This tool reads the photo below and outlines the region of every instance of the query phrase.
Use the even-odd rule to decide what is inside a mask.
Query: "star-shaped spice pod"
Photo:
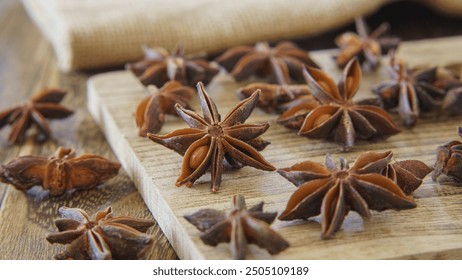
[[[321,238],[326,239],[331,238],[340,227],[349,211],[354,211],[366,218],[371,217],[370,210],[383,211],[389,209],[400,210],[413,208],[417,206],[410,197],[406,196],[397,183],[381,174],[389,163],[392,157],[392,152],[377,153],[373,152],[368,152],[359,156],[351,168],[345,159],[340,158],[340,168],[338,168],[330,155],[326,155],[325,165],[310,161],[295,164],[291,167],[277,170],[281,175],[298,187],[289,199],[286,209],[278,218],[282,220],[307,219],[322,214],[322,231]]]
[[[436,67],[425,69],[416,69],[412,70],[407,68],[403,60],[396,59],[393,53],[390,61],[391,66],[390,70],[391,80],[385,81],[372,88],[372,91],[382,99],[385,109],[389,109],[398,112],[403,124],[407,127],[412,127],[416,125],[418,119],[422,112],[438,111],[440,107],[445,94],[444,90],[438,89],[432,85],[436,79]]]
[[[289,243],[273,230],[269,226],[277,216],[277,212],[263,212],[263,201],[247,210],[244,197],[240,195],[233,196],[232,209],[229,213],[213,209],[203,209],[189,215],[183,217],[201,231],[205,232],[200,237],[205,244],[212,246],[216,246],[222,242],[230,243],[231,254],[233,259],[244,259],[246,254],[247,244],[255,244],[262,248],[266,249],[270,254],[277,254],[289,247]]]
[[[51,195],[56,196],[61,195],[68,190],[77,189],[89,189],[100,185],[118,174],[120,168],[120,164],[99,156],[91,154],[84,154],[77,157],[74,150],[60,147],[57,151],[55,156],[48,157],[36,156],[20,156],[6,164],[0,166],[0,181],[12,185],[17,189],[25,192],[35,186],[41,185],[44,190],[49,190]]]
[[[160,131],[165,120],[165,114],[168,114],[177,116],[175,108],[175,104],[179,104],[185,108],[190,109],[189,102],[194,93],[193,89],[176,81],[169,81],[162,88],[158,89],[154,86],[150,85],[147,88],[149,95],[142,99],[138,105],[135,114],[137,127],[139,128],[139,136],[146,137],[148,132],[151,133],[156,133]]]
[[[77,208],[60,207],[59,211],[62,218],[55,220],[55,224],[59,232],[49,234],[46,238],[49,243],[68,244],[64,252],[54,256],[55,259],[71,259],[80,260],[91,259],[95,260],[118,259],[136,259],[143,258],[152,244],[153,238],[145,233],[154,223],[153,221],[125,216],[114,217],[110,206],[104,211],[98,212],[93,221],[84,210]]]
[[[454,180],[458,183],[462,182],[462,142],[454,140],[444,145],[438,147],[436,152],[437,154],[435,165],[435,169],[432,178],[435,182],[439,176],[443,174]],[[458,135],[462,138],[462,127],[458,127]]]
[[[26,136],[27,130],[34,125],[38,128],[38,135],[47,139],[51,137],[52,133],[48,123],[47,124],[47,119],[62,119],[67,117],[73,113],[73,111],[59,104],[68,92],[64,90],[56,88],[45,88],[33,95],[29,101],[1,112],[0,113],[0,129],[8,124],[11,125],[11,130],[7,141],[11,144],[23,142]]]
[[[453,116],[462,114],[462,82],[461,78],[462,70],[462,64],[458,63],[457,64],[449,65],[437,69],[437,77],[433,85],[447,92],[442,102],[440,112],[439,110],[438,114],[450,115]]]
[[[218,67],[211,64],[205,59],[198,57],[191,57],[185,56],[183,45],[179,44],[169,53],[166,49],[158,47],[154,48],[144,47],[144,58],[140,61],[133,63],[127,63],[126,68],[132,71],[145,86],[150,85],[154,85],[159,88],[163,86],[167,82],[171,80],[175,80],[180,82],[184,85],[194,87],[200,80],[207,85],[219,71]]]
[[[388,23],[383,23],[377,28],[373,32],[369,33],[368,28],[363,18],[361,17],[355,19],[356,28],[357,34],[352,32],[347,32],[338,36],[335,40],[336,44],[341,48],[339,54],[335,57],[337,65],[343,69],[352,58],[357,57],[365,71],[368,71],[376,69],[380,62],[380,58],[383,52],[387,52],[388,50],[397,48],[400,42],[400,39],[396,37],[384,37],[380,38],[389,28]]]
[[[180,104],[175,105],[178,115],[191,127],[178,130],[162,136],[148,133],[148,137],[155,142],[175,151],[184,156],[180,176],[177,180],[176,185],[189,187],[211,167],[211,188],[214,193],[219,189],[225,162],[232,167],[239,168],[246,165],[263,170],[274,171],[275,169],[270,163],[265,160],[257,150],[263,150],[269,143],[259,138],[269,127],[269,123],[254,125],[244,123],[255,107],[259,98],[259,91],[254,92],[252,96],[240,102],[221,120],[215,104],[205,91],[202,83],[198,83],[197,90],[200,100],[203,117],[192,111],[185,109]]]
[[[356,139],[369,139],[379,137],[386,137],[400,132],[387,112],[377,106],[365,105],[353,102],[353,98],[359,87],[361,76],[361,69],[357,60],[353,59],[347,65],[343,71],[342,76],[337,85],[334,82],[326,73],[318,69],[308,67],[303,71],[313,97],[318,100],[321,105],[313,109],[306,117],[298,133],[300,135],[312,138],[329,138],[333,137],[335,141],[342,144],[345,151],[350,150],[354,145]]]
[[[275,82],[282,85],[289,84],[291,79],[296,82],[303,82],[302,68],[304,64],[319,68],[315,62],[310,58],[307,52],[299,48],[293,42],[280,42],[273,48],[266,42],[258,42],[255,47],[249,46],[240,46],[232,48],[228,50],[215,60],[226,69],[237,81],[241,81],[254,75],[260,77],[269,78],[270,82]]]

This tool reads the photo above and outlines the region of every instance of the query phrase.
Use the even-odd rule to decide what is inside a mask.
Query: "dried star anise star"
[[[341,226],[344,219],[350,210],[356,212],[365,218],[371,217],[370,210],[383,211],[389,209],[401,210],[417,207],[413,200],[405,195],[401,188],[392,180],[380,174],[387,166],[392,156],[391,152],[378,153],[368,152],[359,156],[350,169],[346,160],[340,157],[340,168],[337,167],[330,155],[326,155],[325,166],[316,162],[308,161],[296,164],[291,167],[278,170],[280,174],[298,187],[290,198],[284,211],[278,218],[282,220],[306,219],[322,214],[322,238],[327,239],[332,237]]]
[[[290,42],[281,42],[272,49],[267,42],[258,42],[255,47],[249,46],[240,46],[232,48],[228,50],[215,60],[221,65],[238,81],[246,79],[253,75],[260,77],[269,77],[270,81],[276,82],[281,85],[290,83],[290,79],[299,82],[303,81],[302,69],[304,64],[318,68],[317,64],[310,58],[307,52],[299,48],[294,44]]]
[[[437,77],[433,84],[435,86],[446,91],[446,94],[443,100],[441,105],[440,114],[451,115],[462,115],[462,82],[461,78],[462,70],[462,64],[454,64],[438,69],[437,73]]]
[[[191,57],[185,56],[183,46],[179,44],[169,54],[167,50],[159,47],[153,48],[144,47],[144,58],[140,61],[133,63],[127,63],[126,68],[132,71],[145,86],[152,84],[160,88],[167,82],[171,80],[176,80],[185,85],[193,87],[200,81],[207,85],[219,71],[218,67],[211,64],[205,59],[198,57]]]
[[[37,128],[40,136],[42,136],[46,139],[50,138],[52,133],[46,119],[59,119],[66,118],[74,112],[58,103],[65,97],[67,91],[56,88],[45,88],[33,95],[29,101],[18,106],[7,109],[4,111],[0,112],[0,129],[9,123],[11,126],[11,131],[9,135],[8,141],[10,144],[21,143],[25,138],[27,130],[34,124]]]
[[[336,58],[336,64],[343,69],[352,58],[357,57],[362,65],[363,69],[366,71],[370,71],[376,69],[380,62],[380,58],[382,54],[382,47],[384,52],[390,49],[396,49],[401,40],[396,37],[386,37],[380,38],[389,28],[388,23],[382,23],[379,27],[369,34],[367,25],[362,17],[355,19],[356,29],[357,33],[349,32],[339,35],[335,40],[336,44],[341,48],[340,52]]]
[[[247,210],[245,200],[242,195],[234,195],[232,209],[228,214],[222,211],[211,209],[202,209],[192,214],[183,216],[199,230],[204,232],[200,237],[205,244],[212,246],[216,246],[220,243],[225,242],[230,243],[231,254],[233,259],[244,259],[246,254],[247,244],[255,244],[262,248],[266,249],[270,254],[277,254],[289,247],[289,244],[269,226],[277,216],[277,212],[263,212],[263,201]]]
[[[198,83],[197,90],[200,100],[203,117],[192,111],[184,109],[181,105],[175,105],[178,115],[191,127],[178,130],[162,136],[148,133],[148,137],[155,142],[173,150],[184,156],[180,177],[177,180],[176,185],[189,187],[211,167],[211,190],[216,193],[220,185],[225,160],[231,167],[239,168],[245,165],[264,170],[275,171],[274,167],[264,159],[257,150],[263,150],[269,143],[259,137],[268,129],[269,123],[254,125],[244,123],[258,102],[259,92],[255,92],[252,96],[238,104],[221,120],[215,104],[204,90],[202,83]]]
[[[149,248],[152,244],[153,238],[145,233],[154,223],[153,221],[125,216],[114,217],[112,211],[111,207],[97,213],[94,220],[91,220],[86,212],[78,208],[73,208],[61,207],[59,211],[62,218],[55,220],[55,224],[59,232],[50,234],[46,237],[47,241],[51,243],[68,244],[64,252],[54,256],[55,259],[71,259],[80,260],[91,259],[95,260],[116,259],[136,259],[143,258]]]
[[[305,76],[313,97],[318,100],[321,105],[314,108],[306,117],[297,134],[311,138],[323,138],[334,137],[336,142],[343,144],[344,151],[348,151],[353,147],[356,138],[363,139],[369,139],[377,137],[386,137],[400,132],[387,112],[377,106],[365,105],[353,102],[353,98],[359,87],[361,76],[361,69],[357,59],[352,59],[343,70],[343,74],[337,85],[334,82],[326,73],[318,69],[307,67],[304,72]]]
[[[149,95],[144,98],[137,106],[135,115],[137,127],[139,128],[139,136],[146,137],[148,132],[151,133],[156,133],[160,131],[165,120],[165,114],[168,114],[177,116],[175,109],[175,104],[179,104],[185,108],[190,110],[189,102],[194,93],[193,89],[176,81],[169,81],[162,88],[158,89],[150,84],[147,88]]]
[[[96,155],[90,154],[84,154],[76,157],[74,149],[66,149],[59,147],[55,156],[50,157],[34,156],[21,156],[0,167],[0,181],[12,185],[17,189],[25,192],[35,186],[41,185],[44,190],[49,190],[51,195],[58,196],[71,189],[89,189],[102,184],[111,178],[117,175],[120,168],[120,164]]]
[[[440,107],[445,94],[444,90],[438,89],[432,85],[436,78],[436,67],[425,69],[417,69],[411,70],[406,67],[403,60],[396,59],[394,53],[391,56],[391,69],[390,67],[391,80],[386,81],[379,84],[372,88],[372,91],[382,99],[385,109],[389,109],[397,111],[403,123],[407,127],[414,127],[421,112],[437,111]]]
[[[458,183],[462,182],[462,141],[452,141],[448,143],[437,148],[437,155],[435,164],[435,168],[434,172],[432,176],[433,181],[436,181],[439,176],[443,174],[454,180]],[[461,138],[462,136],[462,127],[458,127],[458,133]]]

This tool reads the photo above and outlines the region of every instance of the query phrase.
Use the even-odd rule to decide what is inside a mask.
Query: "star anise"
[[[150,220],[142,219],[125,216],[114,217],[110,206],[104,211],[98,212],[92,221],[84,210],[77,208],[60,207],[59,211],[62,218],[55,220],[55,224],[59,232],[50,234],[46,237],[47,241],[51,243],[68,244],[64,252],[54,256],[55,259],[73,259],[80,260],[91,259],[95,260],[116,259],[136,259],[143,258],[151,245],[153,240],[152,236],[145,234],[148,229],[155,224]]]
[[[336,86],[334,82],[326,73],[318,69],[307,67],[304,72],[309,87],[313,96],[318,100],[321,105],[313,109],[306,117],[298,133],[300,135],[306,136],[310,138],[321,138],[334,137],[336,142],[343,144],[344,150],[348,151],[353,147],[356,138],[363,139],[369,139],[379,137],[386,137],[400,132],[389,115],[382,109],[378,107],[354,102],[352,100],[359,87],[361,76],[361,69],[356,58],[349,62],[343,71],[343,75]]]
[[[269,77],[270,82],[275,82],[282,85],[289,84],[291,79],[296,82],[303,81],[302,69],[304,64],[314,67],[319,68],[315,62],[310,58],[307,52],[297,47],[293,42],[279,42],[274,48],[271,48],[267,42],[258,42],[255,47],[249,46],[240,46],[232,48],[228,50],[215,60],[221,65],[238,81],[246,79],[253,75],[260,77]]]
[[[391,179],[401,188],[406,195],[412,194],[422,183],[424,177],[430,173],[433,169],[428,166],[424,163],[420,161],[416,160],[405,160],[403,161],[398,161],[393,163],[389,163],[388,165],[382,173],[382,174]]]
[[[242,100],[247,98],[251,96],[255,91],[259,89],[261,90],[259,100],[256,106],[269,113],[280,113],[284,111],[289,107],[292,107],[291,103],[298,98],[303,97],[307,97],[312,98],[308,86],[304,85],[283,85],[260,83],[253,83],[241,88],[237,92],[238,97]]]
[[[38,135],[47,139],[51,137],[51,130],[46,119],[60,119],[65,118],[72,114],[73,111],[59,104],[68,91],[56,88],[45,88],[33,95],[29,101],[1,112],[0,113],[0,129],[8,124],[11,125],[11,129],[8,140],[9,144],[20,143],[25,139],[27,131],[32,125],[36,126],[39,133]]]
[[[194,87],[200,81],[207,85],[219,71],[218,67],[211,64],[205,59],[198,57],[191,57],[185,56],[183,45],[179,44],[169,54],[167,50],[159,47],[153,48],[144,47],[144,58],[140,61],[127,64],[125,67],[133,72],[145,86],[150,85],[154,85],[160,88],[167,82],[171,80],[175,80],[180,82],[184,85]]]
[[[111,178],[117,175],[120,168],[120,164],[99,156],[91,154],[84,154],[77,157],[73,149],[67,149],[60,147],[57,151],[55,156],[48,157],[36,156],[20,156],[6,164],[0,166],[0,181],[12,185],[17,189],[25,192],[35,186],[41,185],[44,190],[49,190],[51,195],[57,196],[62,194],[66,191],[73,189],[89,189],[102,184]]]
[[[378,153],[374,152],[368,152],[359,156],[351,168],[345,159],[340,158],[340,168],[337,167],[330,155],[326,155],[325,166],[316,162],[308,161],[296,164],[291,167],[277,170],[280,174],[298,187],[290,198],[284,211],[278,218],[282,220],[306,219],[322,214],[322,238],[327,239],[332,237],[341,226],[344,219],[350,210],[356,212],[365,218],[371,217],[370,210],[383,211],[389,209],[401,210],[417,207],[411,198],[406,196],[399,186],[392,180],[380,174],[387,166],[392,156],[391,152]]]
[[[160,131],[165,120],[165,114],[168,114],[177,116],[175,109],[176,102],[185,108],[190,109],[189,102],[194,93],[193,89],[176,81],[168,81],[162,88],[158,89],[154,86],[150,85],[147,88],[149,95],[142,99],[138,105],[135,114],[137,127],[139,128],[139,136],[146,137],[148,132],[151,133],[156,133]]]
[[[462,64],[455,64],[453,65],[449,65],[445,67],[438,68],[437,77],[433,84],[435,86],[446,91],[446,94],[442,102],[441,107],[439,114],[452,115],[462,115],[462,82],[461,78],[462,68]]]
[[[458,183],[462,182],[462,141],[452,141],[448,143],[437,148],[437,155],[435,164],[435,168],[434,172],[432,176],[433,181],[436,181],[439,176],[443,174],[454,180]],[[458,127],[458,133],[461,138],[462,136],[462,127]]]
[[[368,28],[363,18],[360,17],[355,19],[356,28],[357,34],[352,32],[347,32],[338,36],[335,40],[336,44],[341,48],[340,52],[336,58],[336,64],[343,69],[352,58],[357,57],[365,71],[375,70],[380,63],[380,59],[382,52],[386,53],[388,49],[393,49],[397,48],[400,42],[400,39],[396,37],[384,37],[380,38],[389,28],[389,23],[383,23],[371,33],[369,33]]]
[[[163,136],[148,133],[148,137],[155,142],[173,150],[184,156],[181,173],[176,183],[177,186],[185,185],[189,187],[211,167],[211,188],[215,193],[220,185],[225,160],[231,166],[237,168],[247,165],[258,169],[274,171],[274,167],[264,159],[258,151],[264,149],[270,142],[263,141],[260,137],[269,127],[269,123],[254,125],[244,123],[255,107],[259,98],[259,90],[250,97],[240,102],[221,120],[215,104],[205,91],[202,83],[198,83],[197,90],[200,100],[203,117],[192,111],[185,109],[180,104],[175,105],[178,115],[191,127],[178,130]]]
[[[204,232],[200,237],[205,244],[212,246],[216,246],[220,243],[226,242],[230,244],[231,255],[233,259],[244,259],[246,254],[247,244],[255,244],[262,248],[266,249],[270,254],[277,254],[289,247],[289,243],[273,230],[269,226],[277,216],[277,212],[263,212],[263,201],[247,210],[244,197],[240,195],[233,196],[232,210],[228,213],[213,209],[203,209],[189,215],[183,216],[199,230]]]
[[[372,88],[372,91],[382,99],[385,109],[397,110],[403,123],[407,127],[412,127],[416,124],[421,112],[437,111],[440,107],[445,94],[443,90],[437,88],[432,85],[436,78],[436,67],[425,69],[416,69],[412,70],[407,68],[403,60],[396,59],[394,53],[391,56],[391,69],[390,67],[391,80],[383,82]]]

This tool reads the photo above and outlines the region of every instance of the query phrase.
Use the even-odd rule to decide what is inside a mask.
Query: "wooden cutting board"
[[[146,94],[142,86],[130,72],[122,71],[102,74],[92,77],[88,82],[88,104],[90,112],[103,131],[109,143],[180,258],[185,259],[229,259],[231,254],[227,243],[214,247],[204,245],[199,238],[200,232],[184,219],[184,215],[206,207],[229,210],[233,195],[239,193],[245,195],[248,207],[264,200],[266,211],[282,211],[295,187],[277,173],[258,170],[248,167],[224,173],[220,191],[216,194],[210,191],[210,174],[201,177],[192,188],[175,187],[175,182],[180,173],[182,157],[170,150],[147,139],[138,136],[133,114],[137,104]],[[254,245],[249,246],[248,259],[355,259],[462,258],[462,188],[432,182],[429,175],[414,195],[418,208],[399,212],[395,211],[374,212],[370,221],[364,221],[354,212],[347,216],[341,228],[331,240],[320,240],[321,225],[319,217],[304,221],[283,222],[278,220],[272,225],[292,246],[277,256],[273,256]],[[435,150],[437,146],[458,138],[456,127],[462,124],[461,118],[424,119],[414,128],[391,137],[384,141],[372,142],[359,141],[352,152],[344,153],[337,144],[323,140],[314,140],[298,136],[293,132],[276,123],[277,117],[256,109],[246,123],[271,122],[271,127],[262,137],[272,142],[261,154],[277,168],[287,167],[304,160],[323,162],[326,152],[332,153],[336,161],[341,156],[352,162],[361,152],[393,150],[395,160],[418,159],[433,167],[435,159]],[[456,57],[462,48],[462,37],[403,43],[398,55],[413,64],[447,64],[461,61],[462,57]],[[234,92],[245,83],[237,83],[228,75],[221,73],[206,89],[215,101],[221,114],[224,115],[239,101]],[[387,59],[376,73],[364,74],[360,91],[355,98],[372,96],[369,90],[370,86],[388,78],[386,71]],[[321,51],[310,54],[327,72],[338,78],[340,73],[331,59],[332,51]],[[160,135],[186,127],[185,123],[174,117],[168,117]],[[192,108],[200,110],[196,96]]]

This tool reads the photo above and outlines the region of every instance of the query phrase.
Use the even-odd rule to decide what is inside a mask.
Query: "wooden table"
[[[53,154],[57,147],[62,146],[75,148],[78,153],[96,153],[114,160],[115,156],[107,144],[106,140],[86,110],[86,81],[89,76],[104,71],[80,73],[62,73],[58,70],[51,47],[27,16],[19,2],[14,0],[3,0],[0,4],[0,110],[27,99],[33,93],[44,87],[57,86],[69,89],[70,93],[64,100],[65,105],[74,109],[76,113],[70,118],[51,124],[55,139],[41,144],[36,144],[30,140],[23,144],[10,146],[6,142],[8,129],[0,130],[0,162],[6,162],[20,155],[30,154],[47,156]],[[55,230],[52,220],[58,217],[58,208],[62,206],[85,208],[92,216],[96,211],[111,205],[116,215],[128,215],[153,219],[134,186],[122,169],[118,176],[99,188],[94,190],[77,192],[56,198],[37,195],[27,195],[1,183],[0,186],[0,259],[48,259],[62,250],[62,246],[52,246],[44,239],[48,233]],[[176,259],[176,255],[159,227],[156,225],[148,232],[154,236],[155,243],[148,257],[152,259]],[[408,37],[398,34],[407,39],[416,39],[415,34],[420,34],[421,37],[462,34],[462,30],[447,22],[446,29],[437,28],[429,31],[427,27],[417,31]],[[318,37],[299,41],[304,45],[316,41],[319,47],[331,46],[334,33],[329,33]],[[393,28],[399,31],[399,26]],[[324,44],[319,45],[320,39]]]

